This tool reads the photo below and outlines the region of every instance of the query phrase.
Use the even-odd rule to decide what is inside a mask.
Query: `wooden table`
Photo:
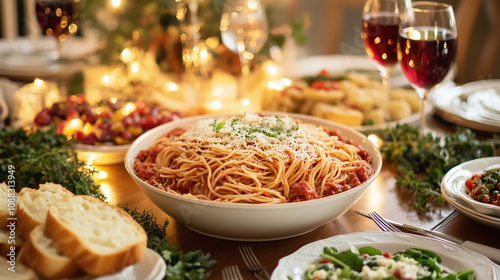
[[[500,229],[487,226],[477,222],[456,211],[451,206],[439,207],[433,207],[429,213],[418,213],[413,206],[414,201],[408,190],[399,188],[395,185],[394,172],[389,163],[385,163],[379,175],[359,201],[353,207],[340,217],[306,234],[296,237],[283,240],[262,242],[241,242],[224,240],[206,236],[195,232],[189,229],[168,216],[152,203],[129,176],[122,164],[103,166],[98,166],[98,169],[108,172],[108,177],[100,183],[108,198],[109,203],[123,206],[126,202],[131,209],[137,207],[138,211],[151,210],[162,224],[166,218],[169,222],[166,237],[170,244],[186,252],[200,250],[211,255],[210,259],[218,261],[211,268],[212,273],[209,279],[222,279],[222,269],[229,265],[238,265],[245,279],[255,279],[254,275],[247,270],[238,250],[238,246],[245,245],[250,245],[258,258],[266,267],[269,273],[273,271],[281,258],[290,254],[308,243],[333,236],[358,232],[379,231],[378,227],[369,219],[361,216],[353,210],[377,211],[386,218],[444,232],[460,238],[469,240],[488,245],[500,249]],[[438,134],[449,129],[449,124],[430,116],[428,123]]]

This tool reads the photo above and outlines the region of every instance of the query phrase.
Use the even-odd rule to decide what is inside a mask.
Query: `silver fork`
[[[234,265],[230,265],[232,266],[227,266],[223,268],[222,274],[223,280],[243,280],[243,278],[239,270],[238,266]]]
[[[398,228],[393,225],[389,223],[375,211],[373,211],[368,214],[381,230],[387,232],[387,231],[394,232],[402,232]]]
[[[242,247],[238,247],[238,248],[247,267],[251,272],[253,272],[256,277],[259,278],[261,273],[264,275],[265,279],[269,280],[270,276],[268,272],[266,271],[265,267],[261,265],[261,264],[249,246],[244,246]]]

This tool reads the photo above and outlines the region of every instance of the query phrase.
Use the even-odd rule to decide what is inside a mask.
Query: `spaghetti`
[[[302,201],[320,198],[342,192],[361,184],[374,174],[368,152],[350,141],[342,138],[335,131],[329,131],[322,127],[303,123],[290,117],[268,116],[247,113],[243,115],[203,120],[190,128],[177,128],[157,140],[155,144],[146,150],[140,151],[135,160],[134,168],[139,178],[158,188],[168,192],[199,199],[216,201],[246,203],[278,203]]]

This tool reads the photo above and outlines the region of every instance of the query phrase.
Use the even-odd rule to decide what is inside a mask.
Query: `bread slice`
[[[46,235],[52,239],[62,251],[66,255],[75,261],[86,273],[98,276],[108,274],[119,271],[128,266],[137,263],[142,259],[147,243],[147,236],[143,228],[127,213],[122,209],[111,205],[91,196],[80,195],[61,200],[53,204],[49,209],[46,221]]]
[[[0,256],[0,279],[19,280],[35,280],[36,278],[35,272],[33,270],[18,262],[13,260],[11,264],[9,259],[7,259],[3,256]]]
[[[11,247],[14,247],[14,252],[17,254],[23,246],[25,242],[21,239],[19,237],[17,233],[18,232],[14,232],[11,237],[11,231],[3,229],[0,229],[0,255],[5,256],[11,252]],[[9,237],[13,238],[13,240],[12,238],[9,244]]]
[[[58,279],[76,277],[84,274],[83,270],[72,260],[63,254],[55,244],[52,239],[48,238],[45,234],[45,223],[34,228],[31,232],[22,249],[18,259],[22,263],[33,269],[36,272],[50,279]]]
[[[75,195],[59,184],[49,183],[40,184],[38,190],[28,188],[24,188],[20,190],[17,217],[17,229],[21,238],[26,239],[28,238],[30,232],[37,226],[44,223],[49,207],[55,202],[61,199],[74,196]]]
[[[15,217],[9,214],[9,198],[11,198],[11,196],[9,196],[9,191],[10,187],[4,182],[0,184],[0,229],[7,229],[8,219],[9,218]],[[17,209],[17,193],[16,195],[14,191],[14,195],[13,197],[15,201],[15,205],[14,209]]]

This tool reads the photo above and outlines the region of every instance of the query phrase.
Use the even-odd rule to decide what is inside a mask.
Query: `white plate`
[[[443,184],[441,184],[441,192],[444,200],[461,213],[478,222],[495,228],[500,228],[500,218],[484,214],[478,212],[472,208],[460,203],[454,198],[449,195],[443,187]]]
[[[442,187],[446,193],[448,195],[454,198],[463,205],[468,208],[471,208],[483,214],[495,216],[500,218],[500,206],[497,206],[477,201],[473,199],[467,194],[465,184],[466,180],[470,178],[475,174],[481,174],[485,170],[497,168],[500,168],[500,157],[489,157],[487,158],[482,158],[468,161],[457,166],[448,171],[443,178],[442,183]]]
[[[430,102],[436,110],[436,114],[440,115],[444,119],[453,123],[474,129],[491,132],[500,132],[500,80],[484,80],[469,83],[451,88],[441,90],[437,89],[430,96]]]
[[[442,264],[452,270],[471,269],[475,270],[476,279],[481,279],[496,280],[500,279],[500,268],[484,256],[461,246],[451,244],[438,241],[434,239],[403,233],[381,232],[361,232],[345,235],[339,235],[311,243],[304,246],[295,252],[281,259],[272,274],[271,280],[280,280],[285,279],[289,276],[296,280],[302,279],[306,266],[315,262],[323,251],[323,247],[335,247],[340,251],[349,249],[352,246],[360,247],[365,246],[372,246],[384,252],[393,253],[397,251],[409,248],[421,248],[431,250],[438,254],[442,259]]]
[[[299,78],[307,76],[316,75],[323,69],[327,70],[330,75],[344,75],[346,72],[359,70],[364,71],[371,71],[375,77],[379,74],[375,63],[366,56],[344,55],[330,55],[328,56],[314,56],[301,58],[297,62],[287,69],[285,69],[284,75],[288,77]],[[364,132],[394,127],[398,124],[406,123],[411,124],[418,123],[420,119],[420,113],[416,113],[402,120],[389,122],[383,124],[358,126],[352,127],[354,129]],[[410,86],[409,82],[402,71],[399,64],[397,64],[391,73],[390,84],[391,87],[397,87]],[[432,106],[429,104],[426,108],[426,114],[429,114],[432,110]]]
[[[77,156],[79,160],[92,163],[98,165],[109,165],[113,164],[122,163],[124,160],[126,153],[131,145],[130,144],[124,145],[103,146],[93,145],[76,144],[76,148]]]
[[[116,273],[104,276],[97,277],[93,276],[85,276],[71,279],[75,280],[160,280],[164,279],[166,272],[166,264],[164,259],[157,253],[151,249],[147,248],[141,261],[134,265],[125,268],[121,271]],[[39,280],[46,279],[39,276]]]

